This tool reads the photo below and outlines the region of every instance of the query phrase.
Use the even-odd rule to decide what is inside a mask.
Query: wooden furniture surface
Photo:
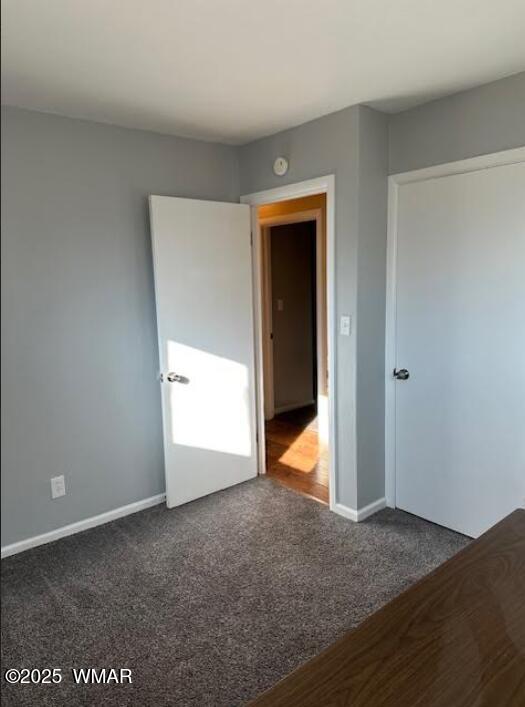
[[[453,557],[374,614],[319,655],[305,664],[251,703],[252,707],[343,707],[347,706],[386,707],[487,707],[525,706],[525,509],[514,512]]]

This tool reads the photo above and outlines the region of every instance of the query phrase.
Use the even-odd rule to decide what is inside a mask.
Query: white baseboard
[[[1,547],[1,557],[4,558],[21,552],[59,539],[109,522],[159,504],[165,501],[165,493],[141,500],[86,519],[67,525],[46,533]]]
[[[332,510],[342,516],[355,522],[359,522],[365,519],[386,507],[386,499],[383,497],[360,509],[356,510],[339,503],[334,504]]]
[[[275,407],[274,414],[278,414],[309,406],[314,404],[316,400],[312,399],[306,401],[284,405],[279,407]]]

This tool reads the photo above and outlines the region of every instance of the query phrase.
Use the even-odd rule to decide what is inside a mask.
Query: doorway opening
[[[262,356],[264,403],[264,444],[266,473],[280,483],[323,503],[329,503],[328,364],[326,242],[326,193],[260,205],[257,209],[257,224],[260,235],[261,256],[260,261]]]

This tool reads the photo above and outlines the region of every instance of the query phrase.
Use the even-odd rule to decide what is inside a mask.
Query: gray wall
[[[389,172],[396,173],[517,147],[525,145],[525,71],[507,78],[437,100],[390,117]]]
[[[316,360],[314,341],[315,324],[316,224],[314,221],[271,227],[271,267],[274,403],[275,409],[291,405],[301,406],[314,402],[315,395],[314,380],[314,364]],[[282,300],[283,308],[279,311],[278,300]]]
[[[240,150],[240,186],[243,194],[335,173],[335,260],[336,318],[345,313],[352,315],[354,332],[351,337],[337,336],[336,349],[337,461],[340,473],[336,501],[357,509],[358,497],[376,499],[384,495],[384,466],[381,453],[384,406],[384,365],[377,364],[384,355],[384,298],[385,276],[384,244],[386,236],[386,190],[387,120],[385,116],[363,106],[355,106],[244,146]],[[355,397],[355,385],[358,353],[360,371],[372,385],[369,391],[360,386],[360,394],[371,398],[363,403]],[[285,178],[276,177],[272,171],[273,159],[281,153],[289,158],[290,168]],[[364,425],[367,420],[373,422],[378,433],[371,431],[357,453],[354,430]],[[363,322],[365,343],[358,352],[356,345],[361,329],[360,317],[377,316],[379,307],[379,320],[367,327]],[[358,280],[362,281],[363,293],[358,303]],[[371,139],[378,139],[378,147],[371,149]],[[371,455],[371,437],[377,447]],[[366,357],[366,351],[375,352],[369,361]],[[363,265],[362,275],[358,275],[361,265],[360,251]]]
[[[234,201],[239,197],[237,157],[233,148],[9,108],[2,110],[2,346],[2,544],[9,544],[162,492],[164,487],[155,314],[147,203],[149,193]],[[67,496],[51,501],[49,478],[61,474],[66,476]]]
[[[357,312],[357,373],[356,384],[357,406],[356,428],[357,450],[357,509],[366,506],[384,495],[385,474],[384,457],[385,369],[386,236],[387,226],[387,212],[388,128],[386,115],[363,107],[359,124],[359,226]]]

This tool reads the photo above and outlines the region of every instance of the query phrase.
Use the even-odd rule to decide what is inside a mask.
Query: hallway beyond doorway
[[[315,405],[312,405],[276,415],[273,419],[266,422],[266,438],[267,474],[285,486],[323,503],[327,504],[329,499],[328,490],[329,483],[328,462],[328,447],[319,439],[318,428],[318,420]]]

